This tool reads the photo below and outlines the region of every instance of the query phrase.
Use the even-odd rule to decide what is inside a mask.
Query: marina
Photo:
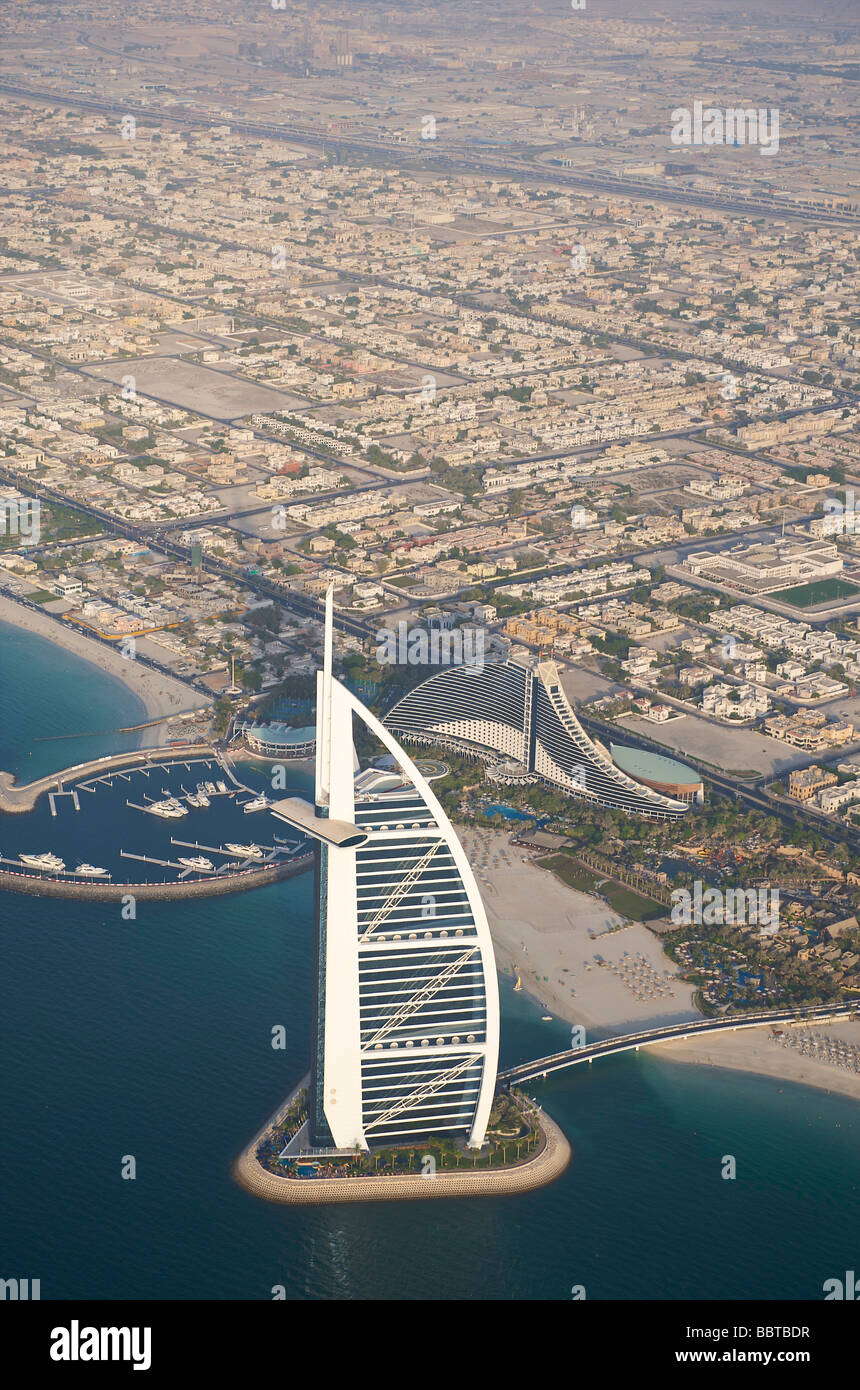
[[[219,892],[235,889],[301,871],[312,863],[305,843],[298,837],[287,839],[264,831],[252,840],[247,834],[247,808],[265,818],[271,804],[261,770],[249,761],[238,773],[228,754],[203,748],[192,754],[185,750],[173,759],[162,748],[72,768],[42,782],[35,795],[29,786],[14,790],[32,804],[26,814],[0,815],[0,884],[27,893],[36,885],[45,893],[113,896],[123,887],[139,893],[148,887],[167,893],[206,889]],[[187,835],[181,838],[169,833],[180,820]]]
[[[14,773],[0,770],[0,812],[23,814],[33,810],[44,792],[62,792],[65,783],[74,781],[76,790],[94,791],[94,785],[118,776],[130,781],[130,769],[148,777],[152,769],[164,768],[166,755],[163,747],[157,749],[115,753],[95,758],[43,776],[22,784]],[[222,756],[210,745],[193,744],[183,753],[178,747],[171,762],[179,763],[181,758],[191,755],[195,763],[201,759],[219,760]]]

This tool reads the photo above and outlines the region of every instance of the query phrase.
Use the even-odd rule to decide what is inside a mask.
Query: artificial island
[[[491,1194],[529,1190],[557,1178],[570,1161],[570,1146],[561,1131],[540,1109],[517,1093],[496,1096],[499,1040],[499,998],[494,955],[487,918],[476,880],[455,831],[424,775],[378,719],[332,673],[332,592],[327,597],[323,669],[318,673],[315,805],[295,796],[273,803],[271,813],[316,843],[315,991],[311,1072],[253,1139],[234,1165],[236,1180],[257,1195],[275,1201],[311,1203]],[[363,770],[358,752],[375,742],[385,753]]]

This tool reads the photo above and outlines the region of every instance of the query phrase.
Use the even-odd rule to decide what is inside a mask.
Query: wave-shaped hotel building
[[[384,721],[390,731],[414,743],[440,745],[471,756],[493,754],[513,765],[506,780],[542,780],[592,804],[662,821],[685,815],[691,803],[689,796],[669,795],[628,775],[601,745],[586,734],[562,689],[559,670],[555,661],[514,660],[482,666],[451,665],[431,676],[392,707]]]
[[[324,666],[318,675],[315,806],[296,797],[274,803],[271,812],[317,840],[314,1035],[305,1148],[348,1151],[446,1133],[478,1148],[484,1141],[496,1083],[499,1035],[498,987],[489,928],[477,884],[456,834],[423,775],[389,732],[332,673],[332,593],[328,593]],[[353,739],[354,717],[384,745],[397,769],[357,770]]]

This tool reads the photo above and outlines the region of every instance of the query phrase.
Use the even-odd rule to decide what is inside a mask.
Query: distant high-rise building
[[[353,55],[347,31],[342,30],[337,33],[335,44],[335,56],[337,66],[351,67],[353,64]]]
[[[501,664],[447,666],[407,694],[389,711],[384,724],[394,732],[413,741],[445,745],[454,749],[494,751],[549,783],[598,806],[616,808],[655,819],[673,819],[686,813],[690,803],[657,792],[628,776],[613,760],[608,751],[586,734],[564,693],[557,663],[510,660]]]
[[[316,806],[295,797],[275,803],[272,813],[317,839],[314,1039],[308,1107],[311,1145],[349,1150],[443,1134],[462,1137],[473,1148],[482,1145],[495,1089],[499,1034],[499,1003],[493,950],[480,892],[455,832],[425,778],[385,728],[332,673],[332,592],[327,597],[324,664],[317,681]],[[358,772],[353,739],[353,718],[387,750],[391,768],[377,766]]]

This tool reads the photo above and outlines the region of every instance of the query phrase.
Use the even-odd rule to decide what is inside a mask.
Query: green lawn
[[[549,856],[539,861],[541,866],[551,870],[568,886],[580,892],[594,895],[599,884],[601,894],[618,914],[642,922],[663,915],[668,909],[622,884],[606,879],[605,875],[595,873],[578,863],[569,855],[562,853]]]
[[[665,915],[667,908],[622,885],[607,883],[602,890],[613,908],[618,914],[640,922]]]
[[[833,578],[827,579],[772,593],[769,597],[799,608],[808,608],[825,602],[854,596],[860,592],[858,587],[844,580]]]
[[[597,876],[565,854],[555,854],[539,861],[540,866],[551,870],[568,886],[584,893],[593,894],[597,884],[600,880]]]

